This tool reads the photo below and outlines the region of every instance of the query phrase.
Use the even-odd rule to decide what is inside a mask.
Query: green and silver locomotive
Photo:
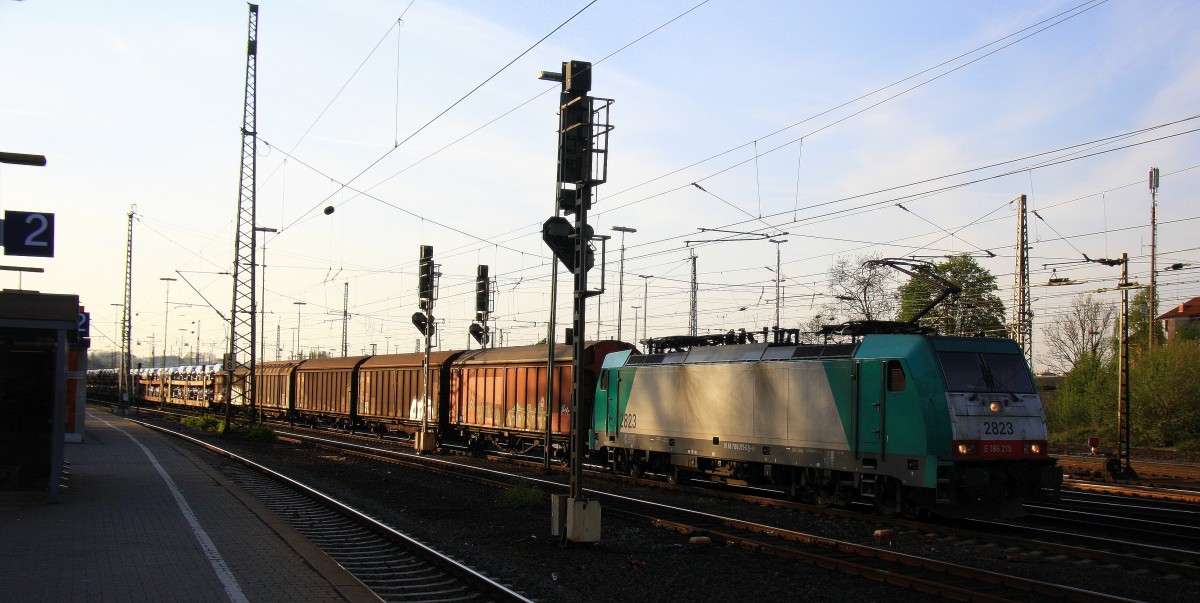
[[[635,475],[657,471],[671,480],[698,478],[738,484],[768,483],[784,487],[791,494],[823,505],[870,501],[884,513],[933,513],[945,516],[1019,517],[1023,500],[1056,495],[1063,475],[1047,453],[1047,429],[1042,404],[1022,352],[1012,340],[932,335],[919,331],[864,334],[852,343],[817,345],[762,343],[691,346],[685,349],[640,355],[625,351],[609,354],[603,362],[593,409],[592,452],[614,469]]]

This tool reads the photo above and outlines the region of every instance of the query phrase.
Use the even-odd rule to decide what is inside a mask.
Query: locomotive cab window
[[[609,370],[601,371],[600,390],[603,391],[607,391],[608,389],[610,372]]]
[[[887,364],[887,388],[889,392],[903,392],[906,387],[906,378],[901,363],[897,360],[890,360]]]
[[[990,392],[1015,393],[1033,393],[1033,383],[1023,357],[1017,354],[978,353],[970,352],[939,352],[938,356],[949,391],[973,393]]]

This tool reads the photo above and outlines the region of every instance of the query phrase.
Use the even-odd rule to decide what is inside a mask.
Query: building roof
[[[1157,320],[1163,320],[1181,318],[1200,318],[1200,296],[1180,304],[1169,311],[1157,317]]]

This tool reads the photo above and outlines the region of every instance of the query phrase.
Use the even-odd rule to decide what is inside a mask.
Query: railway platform
[[[83,441],[65,445],[65,458],[70,467],[69,485],[52,505],[41,494],[0,492],[0,599],[25,602],[230,601],[234,602],[313,601],[378,602],[378,597],[284,521],[183,445],[119,417],[96,412],[88,416],[89,429]]]

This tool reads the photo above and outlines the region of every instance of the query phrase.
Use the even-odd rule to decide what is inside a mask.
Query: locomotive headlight
[[[972,456],[976,455],[978,450],[977,443],[973,442],[960,442],[957,446],[957,451],[959,455],[968,456]]]
[[[1041,443],[1035,442],[1026,442],[1024,446],[1026,455],[1038,455],[1042,454],[1043,448]]]
[[[1002,412],[1003,408],[1000,402],[992,401],[989,405],[989,410],[995,413]]]

